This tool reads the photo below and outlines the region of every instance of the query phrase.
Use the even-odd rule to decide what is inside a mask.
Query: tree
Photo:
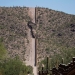
[[[19,58],[15,57],[16,58],[5,60],[7,61],[3,61],[2,64],[0,61],[1,66],[0,64],[1,67],[0,68],[2,74],[5,75],[27,75],[29,72],[31,74],[33,71],[31,67],[29,66],[27,66],[24,64],[23,63]],[[29,70],[29,68],[30,68],[30,69]]]

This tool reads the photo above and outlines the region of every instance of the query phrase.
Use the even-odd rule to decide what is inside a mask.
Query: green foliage
[[[71,62],[72,61],[72,57],[75,57],[75,48],[74,47],[72,48],[67,48],[65,47],[61,49],[61,54],[56,54],[55,52],[54,56],[50,57],[48,58],[50,58],[49,61],[48,66],[49,64],[49,69],[54,68],[52,67],[56,67],[61,63],[67,64]],[[43,63],[44,65],[44,69],[46,69],[47,62],[47,58],[43,58],[45,59],[43,60],[39,63],[39,68],[41,71],[41,67]],[[62,59],[63,57],[63,61]]]
[[[42,65],[44,65],[44,69],[46,70],[47,60],[47,58],[46,58],[40,62],[39,65],[38,69],[41,70],[42,70]]]
[[[47,48],[45,49],[47,54],[48,52],[49,54],[49,50],[51,49]]]
[[[0,25],[0,29],[3,29],[4,28],[3,25]]]
[[[30,66],[27,66],[27,71],[28,69],[27,73],[29,74],[32,74],[33,70],[34,69]]]
[[[2,59],[6,53],[6,49],[3,43],[3,38],[0,38],[0,59]]]
[[[0,70],[2,74],[3,75],[27,75],[28,73],[32,73],[32,71],[33,71],[31,66],[27,66],[23,64],[21,60],[17,57],[13,59],[9,59],[5,61],[0,62]]]
[[[0,38],[0,43],[3,42],[3,37]]]

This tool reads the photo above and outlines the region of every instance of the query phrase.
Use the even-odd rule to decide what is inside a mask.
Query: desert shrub
[[[6,49],[3,43],[3,38],[0,38],[0,58],[1,60],[4,56],[5,53],[6,55]]]
[[[3,75],[27,75],[28,73],[32,73],[32,68],[33,67],[24,65],[22,61],[17,57],[13,58],[15,59],[9,59],[5,61],[0,62],[0,70],[2,74]]]
[[[62,63],[67,64],[71,62],[72,61],[72,57],[75,57],[75,48],[68,48],[64,47],[63,49],[62,47],[61,54],[56,54],[55,52],[54,56],[49,57],[49,59],[48,63],[49,69],[52,69],[54,67],[58,67],[58,65]],[[39,64],[39,70],[41,70],[42,64],[44,64],[44,68],[46,71],[47,62],[47,58],[44,58]],[[62,59],[63,57],[63,61]]]

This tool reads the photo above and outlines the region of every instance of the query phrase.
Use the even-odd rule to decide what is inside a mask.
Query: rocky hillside
[[[27,23],[30,19],[30,17],[28,15],[28,8],[24,7],[12,7],[14,8],[10,7],[0,7],[0,38],[2,38],[5,46],[6,47],[8,51],[8,55],[11,57],[13,57],[17,55],[19,55],[21,59],[25,60],[24,56],[25,54],[26,49],[26,45],[28,42],[29,41],[25,39],[27,39]]]
[[[62,57],[66,59],[68,58],[68,62],[72,57],[73,56],[75,56],[75,27],[75,15],[66,14],[66,13],[53,10],[52,9],[44,8],[37,7],[36,10],[36,21],[37,27],[36,32],[36,36],[38,40],[38,48],[37,46],[38,59],[41,59],[47,56],[51,57],[52,58],[57,58],[61,59]],[[4,44],[7,49],[8,53],[10,57],[15,57],[13,56],[19,55],[22,60],[25,60],[25,55],[24,57],[26,50],[27,52],[28,41],[29,43],[27,35],[28,33],[28,29],[27,22],[31,20],[28,14],[28,8],[26,7],[0,7],[0,38],[3,39]]]
[[[66,63],[71,60],[72,57],[75,56],[75,15],[66,14],[66,13],[53,10],[45,8],[37,8],[37,19],[36,19],[38,27],[37,34],[38,38],[37,36],[38,40],[38,47],[37,51],[38,49],[38,55],[39,53],[38,59],[43,58],[47,56],[50,56],[48,57],[55,59],[53,60],[58,59],[60,60],[62,58],[63,58],[67,61],[64,62]]]

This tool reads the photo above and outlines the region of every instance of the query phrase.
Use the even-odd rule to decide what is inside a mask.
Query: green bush
[[[2,74],[3,75],[27,75],[28,73],[32,73],[32,66],[30,69],[30,66],[28,66],[24,65],[20,59],[19,58],[15,58],[13,59],[9,59],[5,61],[0,62],[0,70]]]

